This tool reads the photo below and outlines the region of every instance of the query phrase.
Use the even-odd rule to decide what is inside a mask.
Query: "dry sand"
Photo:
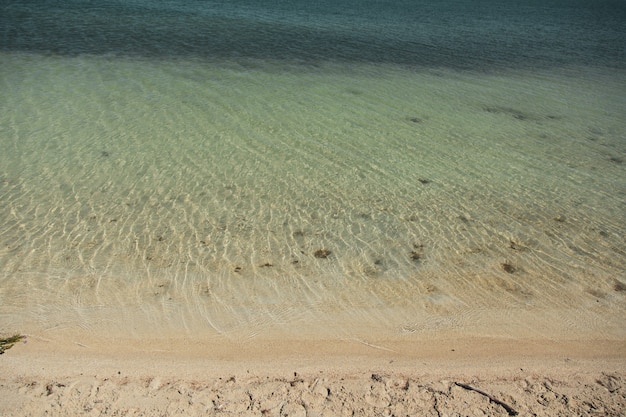
[[[498,338],[438,338],[425,341],[292,340],[256,339],[247,341],[174,339],[151,340],[82,338],[80,343],[70,336],[54,340],[31,334],[25,343],[17,344],[0,357],[0,416],[174,416],[178,415],[297,416],[478,416],[486,415],[555,416],[615,416],[626,415],[626,342],[619,340],[517,340]]]

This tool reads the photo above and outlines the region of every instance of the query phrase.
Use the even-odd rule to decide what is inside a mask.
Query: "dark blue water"
[[[418,67],[439,67],[490,71],[521,67],[542,68],[566,65],[590,65],[622,68],[626,66],[626,0],[554,0],[538,1],[492,0],[467,1],[455,0],[333,0],[315,1],[293,0],[240,0],[228,1],[172,0],[85,1],[77,0],[1,0],[0,5],[0,52],[12,51],[67,55],[94,54],[172,58],[197,58],[215,61],[256,59],[280,61],[310,65],[331,61],[399,64]]]

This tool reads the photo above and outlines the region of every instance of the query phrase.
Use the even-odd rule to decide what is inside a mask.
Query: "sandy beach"
[[[216,415],[261,416],[475,416],[483,415],[560,416],[621,416],[626,408],[626,343],[614,340],[508,340],[492,338],[438,339],[415,343],[376,341],[368,344],[345,340],[258,340],[237,343],[229,341],[85,339],[80,344],[71,337],[55,340],[32,336],[0,355],[0,416],[167,416]]]

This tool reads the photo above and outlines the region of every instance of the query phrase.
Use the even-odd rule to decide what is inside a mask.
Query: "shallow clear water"
[[[51,329],[73,327],[151,335],[163,330],[251,337],[268,329],[343,336],[380,329],[401,334],[441,328],[467,328],[485,312],[497,311],[505,324],[518,311],[586,309],[587,313],[571,321],[572,329],[597,325],[604,335],[624,334],[618,317],[607,321],[602,312],[625,309],[626,157],[626,87],[624,5],[618,2],[540,2],[523,5],[495,0],[470,6],[465,2],[282,2],[106,1],[93,5],[78,2],[9,2],[0,13],[0,207],[0,322],[4,328]]]

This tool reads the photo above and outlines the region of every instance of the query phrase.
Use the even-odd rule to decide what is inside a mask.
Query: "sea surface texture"
[[[45,333],[67,330],[146,337],[168,335],[222,336],[244,340],[265,334],[367,340],[366,336],[425,337],[443,331],[510,337],[521,334],[540,337],[590,332],[605,338],[625,337],[626,277],[626,2],[615,0],[411,0],[98,0],[1,0],[0,5],[0,330]]]

